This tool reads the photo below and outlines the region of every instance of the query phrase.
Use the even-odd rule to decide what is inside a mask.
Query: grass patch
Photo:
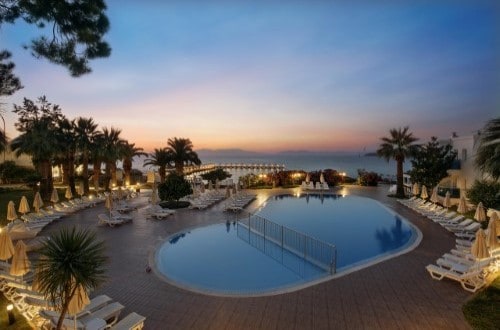
[[[2,188],[0,191],[0,226],[5,226],[8,222],[6,218],[7,210],[7,206],[10,201],[14,201],[16,208],[16,213],[22,196],[26,196],[31,210],[32,208],[34,194],[32,190],[28,188]],[[66,199],[64,197],[65,193],[65,189],[57,189],[59,195],[59,199],[62,201]]]
[[[500,275],[491,284],[491,285],[477,294],[463,306],[462,310],[466,319],[473,329],[497,329],[500,324]]]
[[[26,329],[33,329],[23,315],[18,312],[16,308],[13,309],[15,319],[15,323],[9,326],[8,323],[8,316],[6,310],[7,305],[10,303],[4,296],[3,294],[0,294],[0,329],[10,330],[19,329],[23,330]]]

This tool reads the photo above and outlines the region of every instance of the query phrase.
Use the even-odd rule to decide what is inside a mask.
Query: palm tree
[[[22,154],[30,155],[34,166],[41,177],[40,184],[40,193],[42,198],[46,201],[48,201],[53,188],[52,171],[52,162],[54,158],[59,151],[58,146],[57,131],[53,124],[52,120],[48,118],[42,118],[32,122],[29,129],[24,132],[11,141],[11,148],[18,157]]]
[[[106,181],[106,189],[108,189],[110,180],[114,184],[116,184],[116,161],[122,158],[122,152],[125,141],[120,138],[121,130],[111,127],[109,130],[106,126],[102,131],[103,151],[103,158],[106,165],[105,169]]]
[[[154,153],[150,154],[150,158],[146,159],[143,166],[158,166],[159,168],[160,182],[163,183],[165,182],[166,174],[166,168],[172,163],[173,159],[171,154],[167,148],[162,148],[158,149],[154,149]]]
[[[36,267],[40,290],[44,295],[46,299],[51,301],[61,313],[57,325],[57,329],[61,329],[63,321],[68,309],[69,303],[79,286],[80,286],[87,292],[94,290],[105,281],[105,264],[107,260],[105,253],[105,248],[102,241],[96,241],[96,234],[87,229],[77,230],[74,226],[72,229],[64,228],[46,241],[40,252],[40,257]]]
[[[125,176],[125,181],[128,185],[129,184],[131,183],[130,179],[132,167],[132,162],[134,157],[139,156],[147,156],[148,154],[144,152],[143,153],[143,148],[135,147],[134,143],[131,144],[127,142],[125,142],[122,149],[123,164],[123,168]]]
[[[99,185],[101,170],[101,166],[104,158],[103,153],[103,149],[104,145],[103,136],[102,132],[96,131],[94,135],[89,146],[89,155],[92,162],[93,168],[93,183],[96,194],[99,190]]]
[[[407,125],[406,127],[397,129],[390,129],[390,137],[382,137],[381,139],[383,142],[377,152],[378,156],[385,158],[388,162],[391,158],[395,160],[397,164],[397,190],[396,195],[401,198],[405,196],[403,184],[403,164],[406,158],[412,156],[419,147],[413,143],[419,139],[411,135],[413,134],[408,132],[409,127]]]
[[[494,180],[498,180],[500,177],[500,117],[489,120],[482,133],[476,156],[476,164],[480,170],[489,174]]]
[[[200,165],[201,162],[196,152],[193,151],[193,145],[190,139],[180,138],[168,139],[168,149],[172,155],[172,157],[177,173],[183,174],[183,168],[185,164],[193,164]]]
[[[96,133],[97,125],[92,118],[80,117],[76,119],[75,124],[76,143],[81,154],[82,162],[82,172],[84,188],[84,194],[88,195],[89,191],[89,180],[88,169],[90,153],[90,149],[92,141]]]
[[[56,160],[62,164],[63,172],[63,184],[69,185],[73,195],[76,195],[75,180],[75,170],[76,140],[76,136],[74,130],[74,121],[71,121],[66,118],[62,118],[58,123],[57,137],[60,153]]]

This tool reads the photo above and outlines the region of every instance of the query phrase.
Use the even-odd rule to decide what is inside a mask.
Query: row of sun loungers
[[[4,263],[0,265],[0,289],[6,298],[34,325],[38,328],[52,329],[56,326],[59,316],[59,312],[55,311],[53,305],[39,292],[32,290],[31,285],[32,276],[17,277],[13,278],[9,275]],[[76,323],[76,329],[82,329],[93,328],[94,325],[99,324],[98,328],[130,330],[138,330],[144,327],[145,317],[133,312],[120,319],[120,314],[125,307],[118,302],[114,302],[108,295],[100,295],[91,299],[89,304],[81,311],[75,315],[66,315],[63,324],[63,329],[75,329],[75,321]]]
[[[167,209],[169,208],[164,208],[159,205],[156,204],[151,206],[148,210],[148,216],[156,219],[161,220],[166,219],[167,217],[176,213],[175,210]]]
[[[239,193],[229,198],[227,203],[224,209],[226,211],[240,211],[256,198],[256,194],[243,193]]]
[[[210,190],[193,199],[190,200],[191,205],[190,208],[199,209],[205,209],[221,201],[226,198],[226,194],[225,191],[220,191],[216,190],[214,191]]]
[[[435,264],[430,264],[426,268],[432,278],[437,280],[441,280],[445,278],[459,282],[463,289],[471,292],[475,292],[486,285],[486,277],[491,273],[500,270],[500,248],[490,252],[490,257],[478,260],[471,254],[471,249],[475,235],[481,226],[480,223],[459,214],[453,211],[449,211],[441,206],[418,198],[413,198],[408,200],[399,200],[399,202],[407,206],[420,214],[425,216],[434,222],[439,224],[457,236],[455,248],[437,259]]]

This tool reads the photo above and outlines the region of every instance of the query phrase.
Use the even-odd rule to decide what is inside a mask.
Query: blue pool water
[[[243,223],[227,222],[222,224],[212,225],[177,234],[171,237],[157,250],[156,259],[157,269],[170,281],[181,286],[208,293],[225,294],[264,294],[303,285],[331,275],[326,268],[304,259],[293,250],[280,247],[278,243],[249,230]],[[259,211],[258,215],[291,229],[300,232],[336,246],[336,271],[340,272],[371,260],[377,257],[397,252],[411,245],[417,239],[415,229],[405,221],[374,200],[357,196],[321,195],[308,195],[299,196],[285,195],[273,197],[265,202]]]

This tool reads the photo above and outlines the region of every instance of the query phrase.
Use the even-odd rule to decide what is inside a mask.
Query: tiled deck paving
[[[105,212],[103,204],[50,225],[44,230],[46,234],[73,223],[96,229],[98,236],[106,242],[109,253],[109,281],[92,295],[106,294],[126,306],[122,316],[134,311],[146,317],[145,329],[361,329],[470,329],[462,314],[461,306],[470,296],[457,282],[432,280],[425,269],[426,264],[431,263],[454,246],[454,237],[441,227],[387,197],[387,187],[371,188],[348,186],[342,192],[370,197],[379,200],[415,224],[423,232],[423,240],[415,250],[403,255],[333,280],[295,292],[258,298],[233,298],[209,296],[195,293],[178,288],[163,281],[152,272],[146,274],[145,269],[150,254],[159,240],[182,229],[223,221],[225,216],[221,204],[204,211],[182,209],[164,221],[146,220],[141,209],[135,213],[134,223],[113,228],[96,226],[97,214]],[[271,194],[279,192],[275,189],[257,191],[259,198],[250,207],[254,208]],[[145,207],[147,199],[139,198],[134,201]]]

